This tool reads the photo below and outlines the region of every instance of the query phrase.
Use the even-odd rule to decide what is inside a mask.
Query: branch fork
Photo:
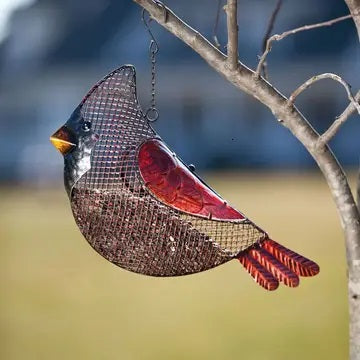
[[[351,14],[343,16],[327,21],[310,25],[307,25],[300,27],[278,34],[273,35],[267,39],[265,48],[262,55],[260,56],[258,65],[255,72],[254,76],[259,77],[264,66],[267,57],[272,47],[272,43],[275,41],[279,41],[285,38],[290,35],[293,35],[299,32],[310,30],[321,27],[330,26],[339,22],[352,18]]]

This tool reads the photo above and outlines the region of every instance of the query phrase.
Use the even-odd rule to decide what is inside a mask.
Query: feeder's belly
[[[143,198],[134,196],[131,192],[114,193],[103,190],[81,190],[74,188],[72,196],[72,208],[75,219],[82,233],[93,248],[106,259],[123,268],[138,273],[155,276],[178,276],[203,271],[221,264],[233,258],[233,253],[224,250],[210,238],[196,229],[191,222],[175,213],[169,214],[169,209],[155,201],[149,201],[148,197]]]

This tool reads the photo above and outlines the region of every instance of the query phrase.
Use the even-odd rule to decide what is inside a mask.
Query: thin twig
[[[263,39],[262,46],[262,51],[264,52],[266,48],[266,44],[269,37],[270,37],[271,33],[273,30],[276,19],[282,5],[283,1],[284,0],[278,0],[273,11],[269,20],[269,21],[266,32]]]
[[[218,3],[216,16],[214,25],[213,30],[213,38],[215,46],[219,49],[221,48],[221,45],[218,39],[217,33],[218,29],[219,20],[220,18],[220,14],[222,3],[223,0],[218,0]]]
[[[237,12],[237,0],[228,0],[226,8],[227,18],[228,40],[227,51],[228,59],[228,63],[231,70],[236,70],[238,65],[238,35]]]
[[[327,79],[331,79],[338,82],[342,84],[346,91],[350,102],[353,104],[359,114],[360,114],[360,104],[357,102],[352,94],[349,84],[345,81],[338,75],[331,73],[324,73],[322,74],[313,76],[297,88],[290,96],[288,100],[288,105],[291,106],[293,105],[295,100],[300,94],[311,86],[315,83],[320,80]]]
[[[266,47],[267,41],[271,34],[273,30],[276,19],[279,12],[283,3],[283,0],[277,0],[277,2],[273,11],[270,17],[266,32],[265,33],[262,44],[262,52],[264,53],[266,49]],[[268,78],[267,69],[267,63],[265,60],[260,71],[260,74],[262,71],[266,80]]]
[[[318,146],[321,146],[328,143],[335,135],[338,131],[339,129],[356,110],[357,110],[353,102],[350,102],[350,103],[345,109],[342,113],[343,114],[339,115],[329,128],[319,137],[318,142]],[[360,97],[360,89],[354,97],[355,102],[359,105]]]
[[[342,16],[325,22],[302,26],[282,33],[283,34],[276,34],[270,37],[267,41],[265,50],[259,60],[257,68],[255,72],[255,77],[259,77],[261,73],[261,70],[268,54],[271,50],[272,44],[275,41],[279,41],[290,35],[296,34],[296,33],[317,28],[323,27],[330,26],[341,21],[353,18],[351,14]]]

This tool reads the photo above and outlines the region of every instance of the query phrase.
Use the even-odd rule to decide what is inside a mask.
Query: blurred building
[[[150,65],[148,53],[149,37],[141,21],[141,10],[131,1],[106,0],[93,2],[83,1],[39,0],[13,13],[9,33],[0,46],[0,181],[17,181],[48,182],[60,179],[62,160],[49,143],[48,138],[68,117],[91,85],[114,68],[126,63],[132,63],[137,67],[138,90],[143,109],[147,106],[150,96]],[[160,118],[155,126],[165,140],[188,162],[192,162],[200,168],[306,168],[314,166],[313,160],[287,130],[277,123],[266,108],[230,85],[185,45],[154,23],[153,30],[160,44],[157,62],[157,96]],[[350,82],[355,90],[360,87],[360,52],[355,29],[350,20],[330,27],[299,34],[274,45],[268,60],[271,81],[287,95],[295,88],[314,74],[325,72],[336,72]],[[254,69],[260,52],[262,39],[274,2],[243,0],[239,6],[240,43],[239,50],[241,60]],[[299,106],[317,130],[324,131],[348,103],[344,90],[330,80],[318,84],[300,97]],[[305,0],[301,2],[287,1],[282,9],[274,32],[281,32],[301,25],[323,21],[349,13],[342,0]],[[211,39],[218,4],[204,0],[190,1],[169,0],[164,2],[187,22]],[[332,146],[340,160],[346,165],[356,166],[359,162],[360,144],[360,120],[353,117],[344,126]],[[226,40],[224,15],[221,17],[218,36],[223,46]]]

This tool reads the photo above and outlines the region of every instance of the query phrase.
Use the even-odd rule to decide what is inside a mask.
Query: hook
[[[152,40],[150,44],[150,51],[156,54],[159,50],[159,46],[150,28],[150,22],[152,19],[149,12],[144,8],[143,7],[142,14],[142,20]],[[152,0],[154,3],[163,9],[163,15],[164,19],[163,20],[165,24],[167,21],[167,9],[165,5],[159,0]],[[146,19],[145,14],[146,12],[148,16],[148,20]]]
[[[167,21],[167,16],[168,14],[166,6],[159,0],[152,0],[153,2],[161,8],[162,8],[163,12],[163,20],[165,24]]]
[[[142,20],[151,38],[150,46],[149,48],[152,53],[155,54],[159,51],[159,46],[150,28],[150,26],[149,24],[152,19],[151,19],[150,15],[147,10],[143,9],[142,12]],[[146,18],[145,13],[147,13],[148,17],[148,21]]]
[[[159,117],[159,112],[156,107],[155,90],[155,86],[156,80],[155,82],[156,71],[155,73],[156,55],[159,50],[159,46],[152,32],[150,27],[150,23],[152,19],[150,13],[143,7],[142,14],[142,20],[151,38],[150,42],[149,49],[151,60],[151,101],[150,106],[144,115],[149,123],[155,122]],[[167,9],[161,1],[157,0],[152,0],[152,2],[158,6],[163,9],[163,13],[164,17],[163,21],[166,22],[167,20]]]

